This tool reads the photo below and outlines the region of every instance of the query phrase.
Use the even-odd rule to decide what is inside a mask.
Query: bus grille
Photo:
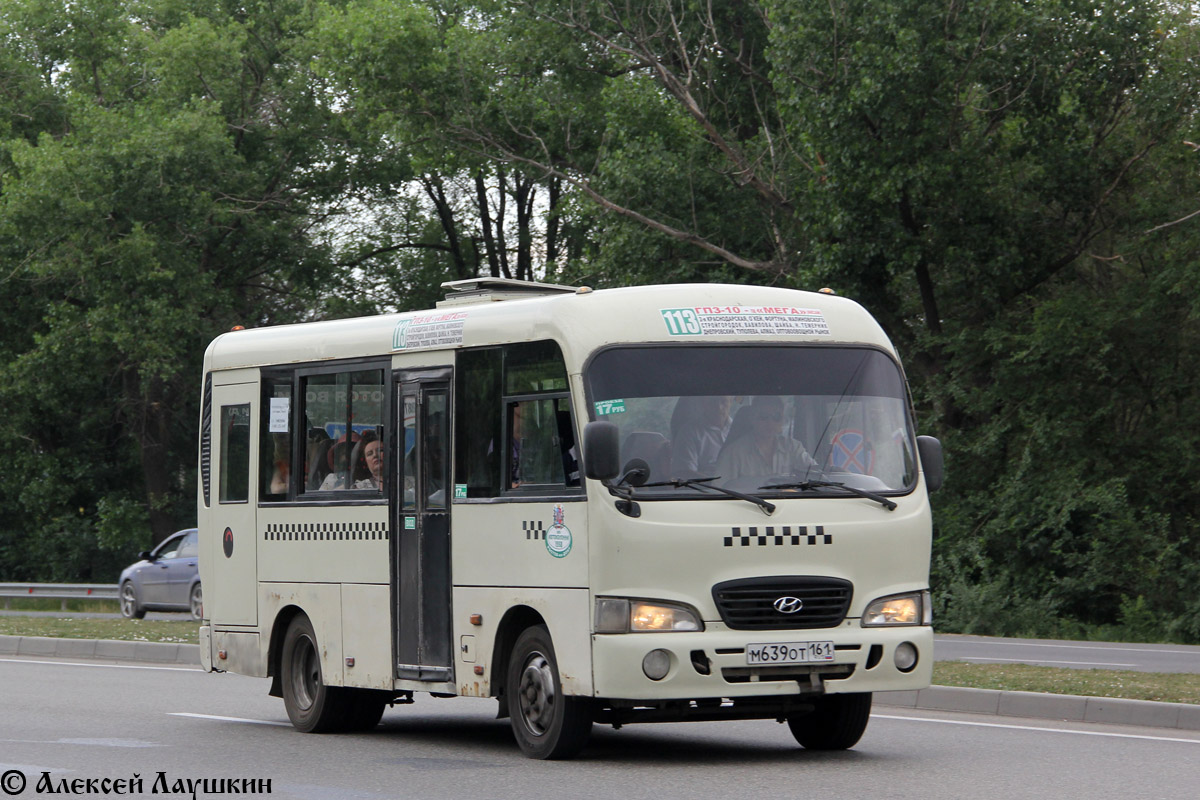
[[[714,601],[723,621],[732,629],[747,630],[771,630],[825,628],[838,626],[844,619],[851,601],[853,589],[851,582],[842,579],[816,576],[776,576],[728,581],[715,585],[712,590]],[[775,607],[780,598],[793,598],[801,602],[800,610],[784,614]],[[795,606],[794,601],[788,601],[783,607]]]

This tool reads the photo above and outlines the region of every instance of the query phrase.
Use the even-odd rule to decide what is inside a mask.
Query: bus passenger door
[[[396,436],[393,447],[396,480],[391,504],[394,536],[392,579],[395,628],[396,676],[402,678],[445,682],[453,679],[451,638],[450,509],[449,465],[450,455],[450,368],[399,371],[396,382]]]
[[[213,382],[212,409],[213,440],[212,465],[213,495],[208,527],[203,528],[200,562],[209,561],[204,571],[204,616],[215,624],[256,625],[258,620],[258,602],[256,498],[252,494],[251,468],[252,444],[258,440],[257,415],[252,412],[260,392],[257,380],[248,383],[246,372],[240,371],[236,374],[218,376]],[[223,383],[224,380],[240,380],[236,383]]]

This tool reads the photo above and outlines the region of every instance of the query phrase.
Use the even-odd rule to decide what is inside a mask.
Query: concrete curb
[[[1195,731],[1200,731],[1200,705],[1156,702],[1108,698],[938,686],[932,686],[925,690],[874,693],[875,706],[987,714],[998,716],[1116,724]],[[108,640],[96,640],[0,635],[0,655],[34,656],[199,666],[199,645]]]
[[[140,662],[145,663],[200,666],[199,645],[192,644],[80,639],[0,635],[0,655],[11,655]]]
[[[1200,705],[1108,698],[938,686],[918,691],[880,692],[874,694],[875,705],[918,709],[977,713],[1008,717],[1020,717],[1082,722],[1092,722],[1196,731],[1200,731]]]

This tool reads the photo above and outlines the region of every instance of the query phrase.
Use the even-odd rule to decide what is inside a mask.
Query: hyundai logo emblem
[[[791,614],[799,612],[803,607],[803,601],[797,597],[791,596],[784,596],[776,599],[773,604],[774,609],[783,614]]]

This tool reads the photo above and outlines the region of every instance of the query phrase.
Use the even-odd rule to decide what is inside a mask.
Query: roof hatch
[[[445,299],[437,303],[437,307],[488,302],[575,293],[579,291],[578,287],[511,279],[486,277],[444,282],[440,285],[447,291]]]

